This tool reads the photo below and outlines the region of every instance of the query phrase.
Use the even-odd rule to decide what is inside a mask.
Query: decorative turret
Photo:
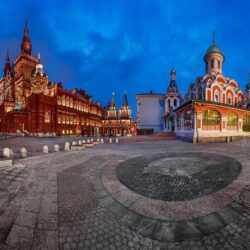
[[[44,73],[43,66],[40,62],[40,54],[38,54],[38,63],[36,66],[35,72],[33,74],[31,79],[32,87],[32,92],[37,93],[42,93],[46,95],[49,95],[49,90],[47,89],[51,88],[51,85],[49,85],[48,78],[46,74]]]
[[[116,108],[115,95],[114,91],[112,94],[112,95],[110,107],[112,108]]]
[[[170,81],[169,86],[167,90],[167,93],[178,93],[178,88],[176,82],[176,72],[173,66],[172,65],[172,70],[170,72]]]
[[[115,94],[113,91],[112,96],[110,106],[109,106],[107,111],[108,113],[108,118],[117,118],[117,110],[115,100]]]
[[[206,64],[206,73],[217,73],[222,74],[223,63],[225,59],[221,49],[216,45],[215,38],[215,31],[213,34],[213,40],[212,45],[208,48],[204,57],[204,61]]]
[[[123,104],[120,110],[120,118],[130,118],[131,116],[131,110],[128,103],[126,92],[124,93]]]
[[[30,41],[28,27],[28,23],[26,18],[25,22],[24,33],[23,40],[21,46],[21,48],[22,52],[30,55],[32,50],[32,45]]]
[[[10,64],[9,53],[7,49],[7,53],[5,61],[4,74],[5,77],[7,74],[7,73],[11,73],[11,65]]]
[[[43,71],[43,66],[40,62],[41,57],[39,52],[38,54],[38,64],[36,65],[36,69],[33,75],[34,76],[45,76],[44,69]]]
[[[178,90],[178,87],[176,81],[176,71],[172,65],[172,69],[170,72],[170,78],[169,87],[167,88],[167,92],[165,98],[165,113],[169,113],[171,108],[175,109],[176,108],[180,105],[181,100],[181,96]]]

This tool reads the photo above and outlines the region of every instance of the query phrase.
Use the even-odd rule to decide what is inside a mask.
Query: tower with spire
[[[21,45],[21,50],[22,52],[27,54],[30,55],[31,55],[32,47],[32,45],[29,37],[28,22],[26,17],[25,22],[24,32],[23,39]]]
[[[170,80],[165,97],[165,114],[169,113],[172,108],[172,110],[178,107],[181,103],[181,96],[179,92],[176,80],[176,71],[172,65],[172,68],[170,72]]]
[[[224,54],[223,54],[221,49],[216,45],[215,35],[215,31],[213,34],[213,36],[212,45],[208,48],[204,57],[204,61],[206,66],[206,71],[205,69],[206,74],[213,73],[218,74],[222,74],[223,67],[223,63],[225,60]]]
[[[7,50],[6,58],[5,61],[4,72],[4,76],[7,76],[8,73],[11,73],[11,68],[9,55],[9,51]]]
[[[39,94],[40,93],[42,93],[47,94],[48,90],[47,85],[48,87],[48,80],[47,76],[44,71],[43,66],[40,61],[41,59],[40,53],[38,53],[38,64],[37,64],[34,72],[31,79],[31,84],[32,84],[31,88],[31,92]]]
[[[131,116],[131,110],[128,103],[126,91],[124,94],[122,107],[120,109],[120,118],[127,119],[129,118],[130,120]]]
[[[107,117],[108,119],[113,118],[118,118],[118,114],[116,106],[115,98],[115,94],[113,91],[111,101],[107,111]]]

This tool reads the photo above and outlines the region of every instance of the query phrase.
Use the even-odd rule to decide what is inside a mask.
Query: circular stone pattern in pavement
[[[204,153],[189,153],[156,154],[133,158],[119,164],[116,170],[116,174],[120,181],[131,190],[136,193],[140,194],[144,196],[159,200],[168,201],[180,201],[189,200],[204,196],[220,190],[228,185],[240,174],[241,168],[241,164],[235,159],[225,156],[216,154]]]
[[[240,194],[240,199],[245,205],[250,206],[250,186],[248,186],[242,190]]]

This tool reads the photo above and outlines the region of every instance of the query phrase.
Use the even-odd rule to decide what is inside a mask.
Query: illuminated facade
[[[64,89],[61,83],[56,83],[50,82],[48,77],[44,71],[43,65],[40,62],[40,56],[36,57],[31,55],[32,49],[32,45],[30,41],[27,22],[25,24],[23,40],[21,46],[21,54],[17,56],[13,64],[11,65],[8,52],[5,60],[4,75],[0,80],[0,131],[3,133],[12,133],[21,132],[25,134],[33,136],[56,135],[97,135],[102,134],[102,121],[105,111],[98,103],[94,103],[91,97],[84,90],[73,89],[71,92]]]
[[[223,65],[225,58],[220,48],[215,43],[215,39],[212,44],[208,49],[204,57],[205,67],[205,75],[196,79],[194,83],[191,83],[185,96],[185,103],[175,109],[175,132],[178,137],[193,142],[220,141],[230,141],[238,137],[250,136],[250,80],[246,87],[246,95],[241,89],[236,81],[223,75]]]
[[[115,94],[113,92],[112,94],[112,98],[106,110],[105,119],[103,119],[103,134],[109,136],[123,136],[136,135],[136,129],[137,125],[135,121],[132,120],[131,115],[131,110],[129,106],[126,93],[124,94],[123,103],[122,107],[118,110],[116,106],[115,98]]]

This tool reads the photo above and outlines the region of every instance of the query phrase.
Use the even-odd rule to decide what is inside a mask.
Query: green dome
[[[15,106],[15,110],[21,110],[21,108],[20,104],[17,103]]]
[[[208,54],[213,53],[217,53],[223,56],[224,59],[224,56],[221,49],[217,46],[214,44],[212,45],[208,48],[204,57],[205,58]]]

